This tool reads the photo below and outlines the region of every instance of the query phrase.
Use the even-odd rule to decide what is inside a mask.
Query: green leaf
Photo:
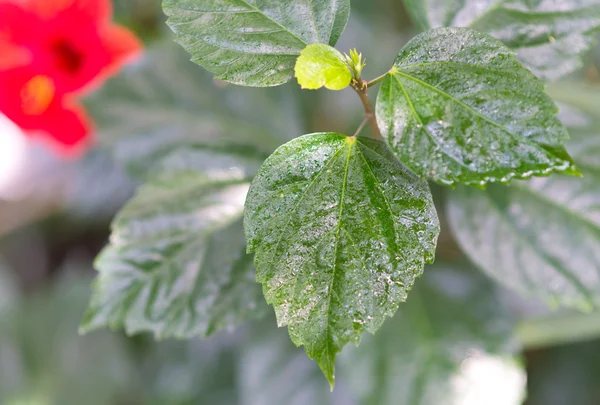
[[[121,75],[111,80],[88,99],[86,103],[98,127],[98,136],[101,146],[110,149],[116,161],[125,167],[129,174],[137,178],[146,179],[163,157],[176,150],[189,147],[205,151],[206,155],[214,157],[205,165],[210,168],[220,156],[227,160],[233,158],[252,158],[262,161],[274,150],[289,138],[279,135],[286,132],[293,136],[300,135],[302,130],[294,116],[286,110],[286,106],[296,107],[286,96],[273,89],[234,89],[218,88],[211,76],[187,60],[188,55],[175,44],[159,44],[150,49],[139,63],[123,71]],[[267,90],[270,98],[264,97]]]
[[[600,267],[600,219],[598,212],[600,201],[600,126],[594,129],[575,129],[571,131],[573,138],[569,146],[578,161],[584,177],[580,179],[553,177],[545,179],[536,179],[527,183],[516,183],[510,187],[492,187],[487,191],[462,188],[451,195],[449,210],[450,225],[463,249],[484,272],[503,284],[525,295],[540,298],[552,306],[563,305],[588,310],[600,304],[600,277],[597,271]]]
[[[400,302],[404,301],[415,280],[423,271],[424,262],[433,261],[439,225],[428,186],[405,168],[394,158],[383,143],[372,139],[348,137],[333,133],[319,133],[298,138],[279,148],[264,164],[252,184],[247,199],[244,219],[248,249],[256,252],[257,280],[262,283],[267,302],[274,305],[279,325],[287,325],[292,339],[296,345],[304,345],[308,356],[315,359],[333,386],[335,357],[348,342],[358,344],[363,331],[375,332],[387,316],[393,315]]]
[[[524,370],[513,361],[504,358],[512,356],[512,318],[504,308],[490,282],[479,275],[461,271],[451,267],[435,267],[426,269],[423,279],[418,280],[409,300],[403,305],[393,319],[387,322],[376,335],[366,338],[359,348],[351,350],[340,361],[341,375],[364,405],[454,405],[470,403],[487,404],[520,405],[523,399],[526,379]]]
[[[309,89],[314,90],[323,87],[332,90],[341,90],[349,86],[352,79],[352,75],[347,64],[345,62],[344,56],[334,48],[323,44],[312,44],[303,50],[295,65],[295,75],[300,85],[303,89]]]
[[[558,1],[524,0],[463,0],[459,2],[452,0],[404,0],[414,19],[424,30],[442,26],[453,26],[468,27],[487,33],[500,40],[517,52],[519,59],[527,65],[538,77],[554,80],[571,73],[582,66],[582,55],[592,47],[600,30],[600,5],[597,0],[562,0]]]
[[[95,292],[80,329],[85,332],[105,326],[116,328],[124,327],[128,334],[151,330],[158,338],[205,336],[262,313],[260,286],[255,283],[251,256],[246,255],[241,218],[245,198],[249,183],[242,168],[236,167],[208,172],[197,168],[203,158],[190,151],[182,151],[165,158],[162,169],[143,186],[114,220],[110,245],[97,257],[96,266],[100,273],[95,283]]]
[[[493,38],[466,28],[438,28],[416,37],[405,46],[397,58],[389,75],[384,79],[377,101],[377,118],[383,135],[398,158],[416,173],[440,183],[450,185],[461,183],[482,186],[490,182],[507,182],[514,178],[519,179],[559,172],[578,174],[577,170],[561,143],[568,138],[567,132],[556,116],[558,110],[554,103],[544,92],[544,86],[515,59],[511,51]]]
[[[176,39],[192,56],[192,60],[215,74],[217,78],[233,83],[248,86],[273,86],[283,84],[291,78],[297,57],[308,44],[319,43],[335,45],[346,25],[350,11],[350,0],[280,0],[276,1],[236,0],[163,0],[163,8],[169,18],[168,23],[176,35]]]

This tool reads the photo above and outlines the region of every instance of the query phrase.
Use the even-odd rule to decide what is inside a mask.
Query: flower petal
[[[0,111],[30,136],[35,137],[48,143],[62,156],[76,155],[85,149],[90,139],[90,121],[84,110],[73,101],[55,92],[54,84],[49,77],[35,74],[27,68],[19,68],[0,73]]]
[[[72,13],[76,14],[80,17],[89,20],[97,21],[99,23],[108,23],[112,15],[112,5],[110,0],[26,0],[28,9],[35,13],[43,19],[50,20],[63,13]]]
[[[41,118],[43,119],[43,128],[38,128],[42,131],[37,134],[40,138],[46,142],[61,155],[67,157],[73,157],[78,156],[88,147],[92,140],[91,133],[91,121],[84,109],[73,102],[65,102],[61,103],[54,103]]]
[[[32,58],[31,52],[27,48],[18,46],[13,44],[9,42],[4,42],[0,37],[0,73],[3,71],[27,65],[31,62]]]
[[[15,43],[20,43],[35,37],[36,33],[35,27],[39,27],[39,19],[32,13],[14,3],[14,0],[0,0],[0,42]]]
[[[143,46],[139,39],[130,31],[124,27],[117,25],[111,25],[101,33],[101,40],[109,57],[110,63],[103,71],[103,75],[109,75],[113,74],[125,64],[135,59],[141,53]]]

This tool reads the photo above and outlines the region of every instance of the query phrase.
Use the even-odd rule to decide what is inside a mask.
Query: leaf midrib
[[[333,272],[328,291],[327,303],[325,308],[326,318],[325,322],[326,328],[326,357],[328,365],[328,369],[333,371],[333,365],[331,364],[331,360],[330,352],[331,354],[330,339],[331,334],[330,325],[330,310],[331,298],[333,295],[333,287],[336,279],[337,271],[337,253],[339,245],[340,234],[342,227],[342,219],[345,195],[348,179],[349,165],[352,151],[357,141],[356,138],[352,143],[343,145],[349,149],[346,158],[345,170],[340,199],[340,207],[338,215],[338,226],[336,231],[333,261]]]
[[[309,194],[308,191],[311,190],[314,185],[317,184],[317,181],[335,161],[335,159],[340,152],[344,150],[345,146],[346,145],[342,145],[329,159],[329,160],[317,174],[313,178],[309,184],[304,190],[302,195],[294,205],[289,212],[289,218],[282,230],[281,235],[274,249],[271,258],[271,262],[275,259],[281,243],[293,219],[293,214],[295,214],[300,205],[304,200],[305,197]]]
[[[419,114],[416,110],[409,94],[404,85],[396,75],[393,75],[393,77],[399,84],[408,103],[412,113],[419,123],[421,127],[433,142],[436,145],[443,151],[444,155],[448,156],[450,159],[466,170],[470,171],[469,167],[459,158],[450,153],[439,143],[437,139],[429,130],[425,125],[421,118]]]
[[[492,120],[487,117],[463,102],[457,99],[448,93],[422,80],[407,73],[401,71],[399,66],[393,76],[401,76],[412,81],[437,93],[442,96],[447,98],[451,101],[456,103],[468,111],[472,112],[477,117],[483,121],[497,128],[501,131],[507,134],[518,141],[535,148],[539,149],[541,146],[530,138],[518,136],[518,135],[510,131],[502,125]],[[562,160],[548,151],[546,151],[550,158]],[[460,162],[462,166],[472,172],[472,170]],[[404,87],[400,80],[396,77],[399,83]],[[415,114],[416,112],[413,106],[412,110]],[[422,126],[425,130],[426,128],[421,121]],[[409,93],[405,90],[404,90],[405,94]],[[427,65],[426,61],[423,65]]]
[[[262,10],[253,4],[248,2],[247,0],[238,0],[243,3],[252,10],[248,12],[254,12],[258,13],[266,19],[270,21],[280,27],[283,31],[288,33],[306,45],[308,45],[306,41],[301,38],[287,27],[286,27],[268,15]],[[210,14],[219,13],[219,12],[208,11],[202,10],[192,9],[186,8],[178,4],[175,8],[187,11],[194,12],[201,14]],[[220,13],[229,13],[233,14],[235,12],[227,11],[221,11]]]
[[[502,131],[510,135],[516,139],[523,139],[501,125],[485,116],[468,105],[460,100],[459,100],[448,93],[420,79],[402,71],[399,66],[395,74],[406,78],[441,95],[458,104],[475,115],[482,120],[496,127]],[[427,62],[423,63],[427,65]]]

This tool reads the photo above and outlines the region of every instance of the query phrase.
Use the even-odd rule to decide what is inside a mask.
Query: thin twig
[[[368,93],[368,83],[364,81],[353,80],[351,84],[352,88],[356,91],[363,105],[365,112],[365,119],[367,122],[371,121],[372,136],[376,139],[382,139],[380,131],[377,124],[375,112],[373,110],[370,103]]]
[[[353,136],[354,137],[358,136],[360,133],[364,128],[370,120],[369,118],[365,117],[360,125]]]

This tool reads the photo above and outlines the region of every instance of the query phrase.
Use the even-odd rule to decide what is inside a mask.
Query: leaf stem
[[[354,137],[358,136],[360,133],[368,123],[369,122],[369,118],[365,117],[360,125],[356,131],[353,136]]]
[[[372,108],[370,102],[368,94],[368,85],[367,81],[361,80],[353,79],[351,83],[352,88],[356,91],[363,105],[365,113],[365,119],[367,122],[371,121],[372,137],[376,139],[382,139],[382,138],[377,122],[375,113]]]
[[[368,88],[372,87],[377,84],[384,80],[385,78],[389,73],[390,72],[387,72],[383,74],[372,80],[367,82],[366,85]]]
[[[555,314],[538,318],[524,320],[517,327],[516,332],[516,336],[523,346],[528,349],[538,349],[568,343],[597,339],[600,335],[600,312],[587,313],[587,314],[568,312],[570,313]]]

